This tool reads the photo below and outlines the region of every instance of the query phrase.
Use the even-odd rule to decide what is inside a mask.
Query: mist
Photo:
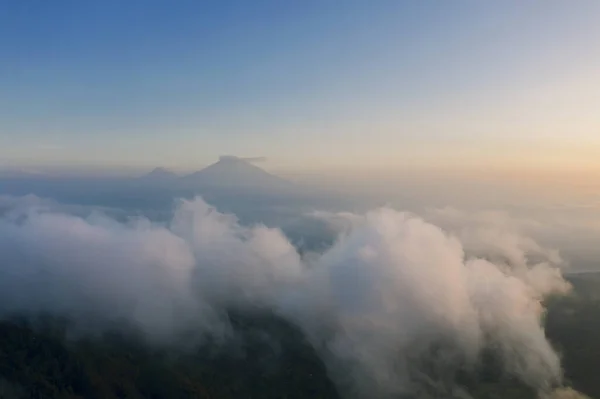
[[[349,398],[384,398],[415,394],[425,389],[437,398],[458,395],[453,378],[462,368],[478,368],[485,353],[494,353],[504,371],[546,396],[562,384],[561,360],[545,337],[543,326],[543,298],[570,290],[560,271],[563,261],[556,251],[546,247],[509,225],[489,218],[485,229],[462,215],[446,211],[419,215],[384,207],[361,213],[314,212],[311,216],[331,225],[336,237],[325,250],[301,253],[280,229],[260,225],[242,225],[234,215],[222,213],[199,198],[177,201],[171,220],[160,223],[143,217],[116,218],[101,208],[84,213],[59,204],[14,197],[3,202],[0,221],[0,317],[47,314],[69,318],[73,325],[73,334],[92,334],[121,325],[133,326],[155,345],[178,345],[181,336],[214,337],[225,342],[233,335],[226,314],[230,309],[240,312],[269,311],[299,327],[323,360],[340,392]]]

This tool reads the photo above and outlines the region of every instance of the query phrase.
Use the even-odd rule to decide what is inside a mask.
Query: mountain
[[[40,171],[34,170],[28,170],[12,168],[0,168],[0,178],[14,179],[17,178],[21,179],[22,178],[29,178],[44,177],[48,175]]]
[[[181,179],[187,186],[235,189],[236,188],[279,191],[292,189],[293,185],[284,179],[269,173],[258,167],[252,164],[250,160],[231,156],[221,156],[219,161],[199,171],[183,177]]]
[[[166,169],[161,167],[158,167],[154,169],[149,173],[143,176],[142,175],[142,179],[147,180],[156,180],[158,181],[173,180],[178,178],[178,176],[174,173]]]

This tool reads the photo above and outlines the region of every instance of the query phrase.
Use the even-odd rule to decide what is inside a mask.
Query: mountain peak
[[[165,168],[161,167],[158,167],[154,169],[149,173],[142,177],[148,179],[162,179],[160,180],[168,179],[172,179],[177,178],[177,175],[169,170]]]
[[[266,157],[239,157],[231,155],[221,155],[218,162],[223,162],[227,163],[228,162],[233,163],[238,162],[255,164],[254,163],[262,162],[266,161]]]
[[[251,188],[263,190],[276,190],[289,189],[291,185],[288,181],[269,173],[253,164],[253,162],[257,162],[265,159],[261,158],[244,158],[228,155],[218,157],[220,158],[217,162],[199,171],[189,175],[183,178],[190,184],[226,188]]]
[[[243,159],[235,156],[229,155],[222,155],[221,157],[220,155],[218,162],[238,162],[242,161],[243,163]]]

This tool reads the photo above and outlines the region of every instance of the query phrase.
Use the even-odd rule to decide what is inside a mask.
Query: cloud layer
[[[437,215],[446,229],[416,216],[382,207],[362,215],[317,213],[312,215],[335,223],[340,233],[334,245],[320,254],[303,258],[280,230],[261,226],[243,227],[234,216],[222,214],[201,200],[180,201],[169,224],[156,224],[140,217],[123,223],[99,212],[79,216],[31,198],[4,200],[0,222],[0,315],[54,313],[74,319],[81,328],[95,329],[124,321],[137,327],[155,342],[171,342],[182,333],[193,332],[224,336],[228,325],[222,315],[225,310],[266,309],[300,326],[321,355],[342,392],[351,397],[382,397],[413,392],[424,382],[418,362],[439,347],[434,367],[451,368],[456,364],[476,366],[484,351],[494,351],[507,371],[543,393],[561,380],[560,360],[547,341],[540,320],[543,311],[540,301],[547,295],[569,289],[559,272],[560,256],[494,222],[487,230],[478,223],[451,228],[448,214]]]

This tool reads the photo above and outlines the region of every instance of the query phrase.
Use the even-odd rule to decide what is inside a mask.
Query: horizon
[[[600,116],[596,110],[600,107],[600,54],[595,45],[600,39],[600,4],[584,0],[576,7],[561,1],[435,4],[431,3],[351,2],[342,7],[311,2],[293,6],[265,0],[249,5],[238,1],[231,7],[220,4],[201,5],[190,2],[124,3],[112,0],[98,5],[57,1],[50,6],[13,2],[0,4],[0,44],[5,62],[0,67],[0,168],[127,174],[160,166],[177,171],[193,171],[210,164],[218,153],[231,153],[241,156],[266,156],[265,169],[279,173],[351,175],[359,170],[388,174],[407,169],[473,173],[481,169],[549,175],[567,171],[600,175]]]
[[[346,0],[342,2],[259,0],[202,1],[194,0],[7,0],[0,4],[0,398],[99,398],[424,399],[590,399],[600,395],[600,303],[600,0],[542,1]]]

